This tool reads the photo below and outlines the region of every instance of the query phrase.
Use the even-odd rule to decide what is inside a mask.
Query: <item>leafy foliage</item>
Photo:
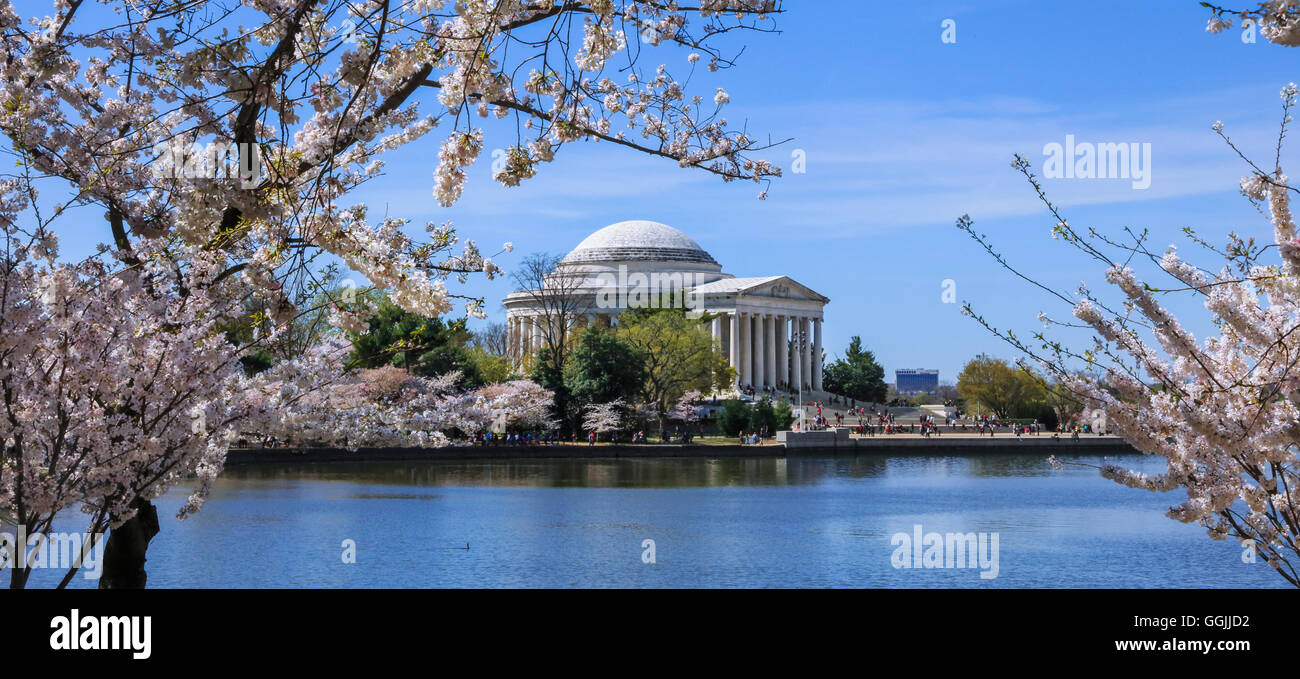
[[[709,392],[714,385],[719,355],[713,351],[713,338],[702,320],[686,317],[686,309],[676,308],[630,310],[620,315],[618,335],[641,356],[645,375],[640,392],[641,401],[654,406],[660,416],[661,427],[679,398],[689,391]]]
[[[645,358],[641,352],[614,333],[595,327],[588,327],[581,335],[578,343],[572,352],[564,370],[563,381],[573,398],[581,403],[606,403],[621,399],[629,401],[638,395],[646,378]]]
[[[718,423],[723,433],[729,436],[735,436],[748,427],[750,422],[751,410],[746,403],[738,399],[728,399],[722,402],[722,407],[718,414]]]
[[[843,359],[839,359],[825,366],[823,374],[824,384],[827,391],[861,401],[882,402],[886,399],[888,388],[884,380],[884,370],[877,362],[872,351],[863,350],[860,336],[853,336]]]
[[[1048,401],[1048,393],[1041,379],[1018,367],[1010,365],[1006,361],[981,354],[967,363],[959,375],[957,388],[963,397],[973,406],[977,404],[998,417],[1037,417],[1044,414],[1044,409],[1050,412],[1051,407]]]
[[[354,348],[349,361],[350,367],[373,368],[390,365],[402,368],[417,376],[432,377],[455,371],[462,373],[457,385],[469,388],[480,386],[484,383],[477,364],[463,343],[469,336],[463,319],[444,323],[441,319],[423,317],[405,310],[385,298],[379,305],[376,314],[367,322],[368,330],[363,333],[351,334],[351,340]]]
[[[754,404],[750,410],[748,426],[748,431],[759,432],[766,428],[768,433],[776,432],[778,423],[772,402],[767,398],[763,398]]]
[[[790,429],[795,419],[792,405],[785,399],[783,398],[778,400],[773,409],[776,424],[775,431],[786,430]]]

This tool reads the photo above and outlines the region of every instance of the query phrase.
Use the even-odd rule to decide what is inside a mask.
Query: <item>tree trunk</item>
[[[103,569],[99,582],[99,589],[142,589],[146,587],[147,575],[144,567],[149,542],[160,530],[156,508],[151,502],[138,498],[132,505],[137,511],[135,516],[120,526],[111,530],[106,543]]]
[[[11,569],[11,576],[10,589],[25,589],[29,574],[20,564],[16,559],[17,555],[10,558],[15,559]]]

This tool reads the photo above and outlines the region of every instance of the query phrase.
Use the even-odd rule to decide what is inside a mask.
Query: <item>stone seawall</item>
[[[1136,453],[1135,449],[1120,437],[1112,436],[1082,435],[1076,440],[1066,435],[1054,440],[1050,434],[1025,435],[1019,438],[1005,433],[994,436],[982,436],[966,434],[942,434],[925,437],[910,434],[900,435],[851,436],[848,428],[832,428],[827,430],[797,432],[785,431],[777,432],[777,441],[793,454],[809,450],[821,451],[900,452],[971,454],[981,452],[1014,452],[1021,449],[1050,454],[1077,451],[1100,455]]]
[[[1048,436],[1028,436],[1018,440],[1009,436],[979,438],[950,436],[929,437],[883,436],[839,440],[835,437],[811,437],[791,444],[741,445],[680,445],[640,444],[636,445],[470,446],[429,449],[407,448],[365,448],[355,451],[330,448],[310,448],[232,449],[227,456],[227,465],[335,462],[558,458],[707,458],[883,455],[968,455],[1013,453],[1111,455],[1132,454],[1138,452],[1118,437],[1082,437],[1077,440],[1063,439],[1054,441]],[[832,432],[805,432],[805,436]]]

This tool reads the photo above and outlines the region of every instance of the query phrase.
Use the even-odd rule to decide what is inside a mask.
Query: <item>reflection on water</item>
[[[1041,455],[983,455],[975,456],[908,455],[773,459],[535,459],[236,466],[225,471],[203,511],[182,523],[166,518],[148,556],[151,587],[1276,587],[1285,584],[1262,563],[1243,564],[1237,544],[1209,541],[1201,528],[1171,521],[1163,513],[1182,496],[1126,489],[1083,467],[1052,472]],[[894,569],[892,537],[921,525],[926,532],[980,532],[1000,535],[1000,567],[996,579],[982,580],[972,569]],[[1159,459],[1136,456],[1111,460],[1150,472],[1161,471]],[[159,502],[165,517],[181,505],[187,489],[177,488]],[[341,563],[341,545],[349,539],[357,544],[357,563]],[[643,540],[655,540],[657,561],[643,563]],[[1100,465],[1100,457],[1078,460]]]
[[[406,462],[361,462],[232,466],[222,476],[229,481],[339,481],[358,484],[421,486],[471,486],[559,488],[686,488],[732,486],[792,486],[821,483],[830,478],[869,478],[889,475],[928,476],[1003,477],[1043,476],[1051,473],[1042,455],[1004,455],[963,458],[930,455],[889,457],[870,456],[821,459],[795,458],[721,458],[717,459],[665,458],[552,459]],[[1142,464],[1148,461],[1135,457],[1133,461]],[[1092,458],[1093,465],[1099,463],[1101,458]]]
[[[774,458],[756,459],[611,459],[594,460],[562,459],[460,461],[415,464],[400,462],[325,463],[301,465],[236,466],[229,469],[223,477],[232,481],[341,481],[350,483],[419,486],[470,486],[558,488],[666,488],[793,485],[819,482],[837,471],[825,461],[807,462]]]

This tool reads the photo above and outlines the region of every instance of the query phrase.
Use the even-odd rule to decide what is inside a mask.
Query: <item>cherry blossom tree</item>
[[[1231,27],[1235,16],[1245,22],[1251,22],[1268,41],[1275,44],[1294,47],[1300,45],[1300,4],[1292,0],[1269,0],[1259,3],[1257,7],[1237,10],[1205,2],[1200,3],[1211,10],[1212,15],[1207,26],[1207,32],[1219,33]]]
[[[198,472],[201,485],[186,511],[196,507],[224,458],[225,444],[214,434],[231,415],[230,387],[242,376],[242,369],[216,326],[228,317],[230,301],[212,297],[209,286],[217,271],[215,259],[191,251],[187,275],[181,276],[149,241],[121,256],[140,262],[115,276],[105,276],[105,262],[93,260],[74,265],[55,264],[52,236],[18,244],[10,214],[0,213],[5,248],[0,254],[0,438],[5,453],[0,462],[0,508],[30,535],[47,532],[60,512],[77,507],[89,514],[87,533],[96,534],[128,520],[184,473]],[[11,586],[23,587],[31,571],[21,562],[12,569]]]
[[[697,390],[690,390],[683,394],[677,401],[674,407],[668,415],[670,419],[677,420],[689,424],[697,422],[700,419],[698,409],[695,403],[701,398],[701,392]]]
[[[326,385],[302,384],[304,374],[328,374],[346,355],[349,348],[342,342],[315,348],[307,360],[282,364],[245,382],[243,392],[250,405],[249,416],[239,423],[241,437],[263,437],[306,444],[340,445],[352,449],[363,447],[438,447],[467,444],[476,433],[492,428],[545,426],[551,393],[529,381],[522,380],[466,391],[456,388],[460,375],[455,372],[432,378],[417,377],[395,366],[364,370],[331,379]],[[304,363],[322,360],[324,365],[308,368]]]
[[[613,433],[621,430],[624,424],[626,404],[621,398],[612,402],[601,404],[591,404],[586,407],[583,419],[583,425],[585,429],[600,434]]]
[[[1246,164],[1250,174],[1241,181],[1242,194],[1267,218],[1273,233],[1266,245],[1234,232],[1219,246],[1187,229],[1187,238],[1212,261],[1201,265],[1172,246],[1160,253],[1150,248],[1151,233],[1126,228],[1121,238],[1071,224],[1045,192],[1027,160],[1018,155],[1013,165],[1028,180],[1055,222],[1051,235],[1104,267],[1106,281],[1115,288],[1111,296],[1082,285],[1074,292],[1053,289],[1012,266],[965,215],[956,223],[1003,266],[1065,304],[1078,323],[1038,315],[1044,326],[1091,331],[1091,345],[1078,349],[1040,329],[1029,339],[993,327],[967,303],[963,311],[1055,374],[1061,388],[1086,408],[1105,411],[1108,426],[1141,452],[1165,458],[1165,472],[1152,475],[1110,464],[1100,466],[1102,476],[1130,487],[1156,491],[1184,490],[1187,498],[1167,511],[1170,518],[1204,526],[1212,539],[1236,538],[1255,551],[1287,581],[1300,587],[1300,463],[1300,261],[1300,240],[1289,204],[1293,186],[1281,168],[1283,143],[1300,90],[1292,83],[1282,90],[1283,121],[1270,167],[1251,162],[1217,123],[1211,127]],[[1300,2],[1277,0],[1240,13],[1214,7],[1208,31],[1220,32],[1234,15],[1254,20],[1268,40],[1286,46],[1300,45]],[[1207,312],[1211,336],[1199,341],[1163,300],[1194,294]],[[1150,276],[1138,273],[1145,264]]]
[[[43,262],[30,260],[33,247],[13,247],[0,262],[0,391],[4,395],[0,429],[6,452],[0,467],[0,508],[30,535],[47,533],[60,513],[78,507],[89,516],[85,533],[93,537],[113,528],[105,556],[107,586],[143,585],[143,571],[116,572],[107,561],[125,551],[140,559],[159,526],[151,502],[184,476],[193,474],[199,482],[179,516],[199,511],[233,441],[257,436],[322,445],[436,447],[461,443],[493,422],[534,424],[545,417],[552,394],[528,381],[514,382],[469,392],[457,391],[455,373],[431,379],[413,377],[395,368],[346,373],[340,371],[351,345],[337,338],[249,378],[218,328],[230,313],[209,296],[214,267],[201,268],[201,254],[191,260],[190,276],[179,278],[166,260],[134,251],[147,265],[106,279],[98,259],[74,266],[55,263],[49,249]],[[32,565],[13,563],[11,587],[24,587]],[[163,294],[183,282],[187,293]],[[61,584],[66,585],[76,571],[68,570]]]
[[[304,310],[305,292],[323,288],[320,262],[339,261],[407,311],[431,317],[451,312],[458,300],[470,316],[482,317],[483,299],[461,296],[449,287],[474,275],[495,277],[500,267],[450,223],[429,223],[417,239],[398,216],[372,217],[366,205],[346,200],[357,187],[383,176],[383,155],[443,128],[432,190],[440,205],[455,203],[486,144],[489,118],[514,119],[497,182],[510,187],[527,180],[569,143],[594,140],[735,180],[766,184],[781,171],[756,155],[771,145],[728,123],[726,90],[688,96],[690,75],[701,62],[711,71],[732,67],[741,46],[722,44],[738,33],[771,31],[780,4],[769,0],[705,0],[695,6],[645,1],[437,0],[346,2],[342,0],[146,1],[127,3],[56,0],[48,16],[24,19],[9,0],[0,0],[0,133],[16,170],[0,176],[0,383],[6,396],[0,419],[0,514],[11,515],[30,533],[49,528],[59,513],[78,507],[89,515],[88,533],[113,528],[106,556],[108,586],[143,586],[144,551],[157,527],[151,502],[181,476],[196,475],[200,483],[182,515],[198,510],[231,442],[249,432],[357,446],[396,440],[439,446],[489,419],[541,423],[536,385],[512,383],[471,395],[450,390],[443,379],[402,385],[402,399],[357,400],[358,378],[341,372],[329,342],[251,378],[241,372],[238,359],[271,343],[298,317],[326,309],[330,323],[347,330],[363,328],[374,305],[338,295]],[[80,237],[101,218],[105,236],[95,255],[78,262],[59,262],[58,235],[74,221]],[[645,49],[676,45],[685,71],[641,64]],[[230,326],[242,323],[255,329],[250,341],[231,341]],[[10,586],[23,587],[30,569],[17,568]]]

